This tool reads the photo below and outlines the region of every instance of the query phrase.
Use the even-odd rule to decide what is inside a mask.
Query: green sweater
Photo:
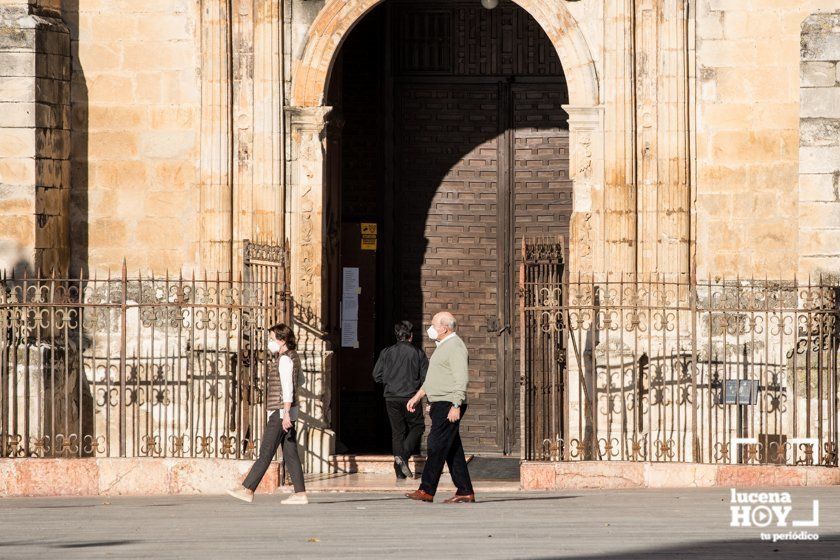
[[[464,342],[454,333],[436,348],[430,359],[426,378],[422,387],[426,394],[429,402],[445,401],[460,404],[466,401],[466,392],[468,381],[468,352]]]

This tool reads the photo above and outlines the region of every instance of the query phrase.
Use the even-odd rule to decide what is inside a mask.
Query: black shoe
[[[405,480],[406,476],[403,474],[401,469],[399,465],[396,460],[395,460],[393,464],[394,469],[397,480]]]
[[[406,461],[402,457],[396,456],[394,462],[397,473],[398,478],[413,478],[413,474],[408,465]],[[399,476],[402,474],[402,477]]]

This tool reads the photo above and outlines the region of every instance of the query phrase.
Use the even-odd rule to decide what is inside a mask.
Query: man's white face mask
[[[280,352],[280,346],[279,342],[273,339],[269,339],[267,346],[270,352],[275,354]]]
[[[439,334],[436,328],[432,324],[427,330],[427,334],[429,338],[433,340],[437,340]]]

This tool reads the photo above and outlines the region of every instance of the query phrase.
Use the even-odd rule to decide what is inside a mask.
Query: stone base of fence
[[[656,463],[608,461],[540,462],[522,462],[521,469],[521,488],[527,490],[603,489],[650,488],[753,487],[787,487],[840,485],[840,468],[813,466],[731,465],[680,463]]]
[[[109,459],[77,458],[73,459],[0,459],[0,496],[86,496],[222,494],[244,478],[254,461],[204,458],[194,459],[165,459],[143,458]],[[280,463],[274,462],[258,488],[258,493],[272,493],[279,487],[280,475]]]

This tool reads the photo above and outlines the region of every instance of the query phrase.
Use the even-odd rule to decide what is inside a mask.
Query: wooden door
[[[342,107],[345,113],[342,210],[345,220],[381,217],[383,245],[379,265],[381,293],[376,309],[379,325],[378,349],[391,343],[393,321],[410,319],[422,334],[435,311],[450,309],[459,321],[459,332],[470,349],[469,411],[461,431],[469,452],[516,452],[518,435],[519,372],[516,357],[517,247],[523,235],[567,233],[571,206],[566,115],[560,106],[568,100],[561,62],[537,21],[512,2],[489,11],[473,0],[415,1],[393,0],[374,10],[348,40],[343,50],[344,84]],[[424,348],[430,355],[435,345],[423,339]],[[384,52],[382,61],[371,55]]]
[[[509,301],[511,331],[506,344],[507,370],[508,374],[506,392],[513,397],[506,400],[508,413],[516,424],[519,420],[519,318],[517,293],[519,264],[523,238],[547,237],[556,239],[561,236],[568,242],[572,203],[572,183],[569,176],[569,149],[568,116],[562,107],[567,101],[566,86],[554,84],[516,84],[511,87],[511,124],[509,136],[511,155],[511,220],[510,283],[512,296]],[[520,432],[517,425],[506,431],[506,452],[511,453],[518,451]]]
[[[459,321],[459,333],[469,348],[471,373],[468,416],[462,435],[471,449],[498,450],[498,334],[487,330],[488,323],[499,315],[499,216],[498,209],[499,121],[498,88],[494,85],[475,85],[460,87],[450,84],[401,84],[397,91],[395,219],[398,240],[397,259],[399,285],[397,310],[403,317],[426,326],[435,312],[449,309]],[[427,339],[424,346],[429,355],[434,349],[434,344]]]

